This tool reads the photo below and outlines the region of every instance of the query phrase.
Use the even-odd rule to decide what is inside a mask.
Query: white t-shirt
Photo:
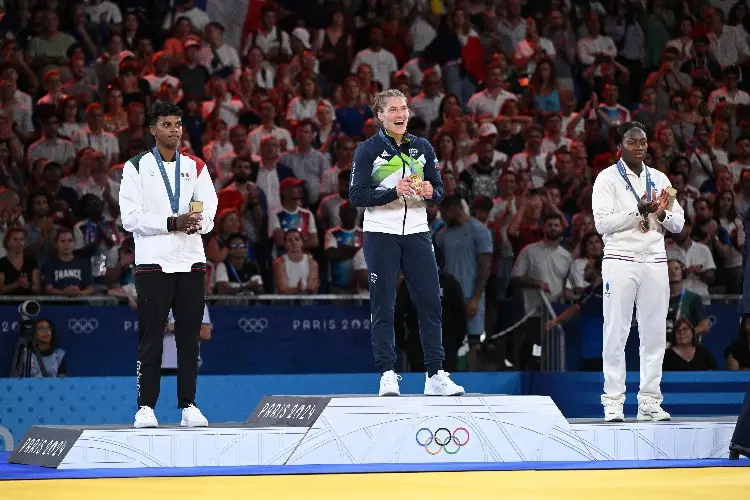
[[[380,49],[377,53],[369,48],[365,48],[357,53],[351,65],[351,73],[355,75],[360,65],[367,64],[372,68],[373,80],[381,84],[383,90],[389,90],[391,83],[391,76],[399,69],[395,56],[389,51],[385,49]]]
[[[177,369],[177,351],[175,335],[174,331],[166,330],[163,341],[162,369]],[[212,325],[207,305],[205,305],[204,310],[202,324],[205,325]],[[175,321],[172,309],[170,310],[168,318],[168,324],[174,326]],[[198,361],[198,367],[202,366],[202,360],[199,354]]]
[[[667,250],[667,256],[669,260],[679,260],[687,268],[695,266],[702,266],[702,271],[715,270],[716,266],[711,251],[709,247],[699,242],[693,241],[687,250],[677,245],[670,246]],[[695,293],[700,297],[705,305],[710,305],[710,298],[708,285],[704,282],[694,273],[689,273],[685,281],[686,289]]]
[[[118,5],[108,0],[105,0],[95,5],[89,5],[85,7],[85,11],[91,22],[97,24],[101,23],[120,24],[123,20],[121,11]]]

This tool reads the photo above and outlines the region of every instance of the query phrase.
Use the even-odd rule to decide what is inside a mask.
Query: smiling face
[[[399,97],[388,97],[386,100],[382,110],[378,112],[378,118],[385,128],[388,133],[392,135],[403,136],[406,132],[410,114],[406,99]]]

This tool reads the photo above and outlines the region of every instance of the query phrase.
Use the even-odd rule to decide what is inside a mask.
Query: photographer
[[[39,319],[34,322],[34,335],[33,342],[37,352],[31,349],[27,351],[25,362],[25,368],[22,372],[24,376],[32,378],[55,377],[66,377],[67,369],[64,350],[60,348],[56,347],[56,330],[54,325],[51,321],[44,319]]]

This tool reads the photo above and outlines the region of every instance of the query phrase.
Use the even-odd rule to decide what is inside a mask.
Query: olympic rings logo
[[[268,326],[268,320],[265,318],[240,318],[238,321],[238,326],[243,332],[248,333],[259,333],[265,330]]]
[[[459,427],[451,431],[445,427],[437,429],[434,433],[429,428],[422,428],[418,430],[415,437],[418,445],[424,448],[431,455],[437,455],[441,450],[445,450],[448,455],[454,455],[470,441],[470,433],[465,427]],[[459,439],[459,433],[463,433],[463,440]],[[431,448],[432,442],[436,443],[435,447]]]
[[[75,334],[90,334],[98,328],[99,324],[98,320],[95,318],[70,318],[67,323],[68,328]]]

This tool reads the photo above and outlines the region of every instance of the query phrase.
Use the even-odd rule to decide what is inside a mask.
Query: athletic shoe
[[[424,394],[430,396],[459,396],[464,394],[465,392],[463,387],[456,384],[450,379],[450,373],[440,370],[430,378],[427,373],[426,376]]]
[[[379,391],[379,396],[400,396],[400,392],[399,385],[398,381],[402,379],[402,377],[398,375],[392,370],[388,370],[381,375]]]
[[[612,401],[604,404],[604,418],[605,422],[624,422],[624,418],[623,403],[616,401]]]
[[[198,408],[192,404],[183,410],[182,411],[181,427],[207,427],[208,425],[207,420]]]
[[[141,406],[139,410],[135,416],[134,428],[154,428],[158,427],[158,422],[155,416],[153,409],[147,406]]]
[[[671,420],[671,415],[662,409],[659,403],[655,402],[642,402],[638,404],[637,421],[667,421]]]

